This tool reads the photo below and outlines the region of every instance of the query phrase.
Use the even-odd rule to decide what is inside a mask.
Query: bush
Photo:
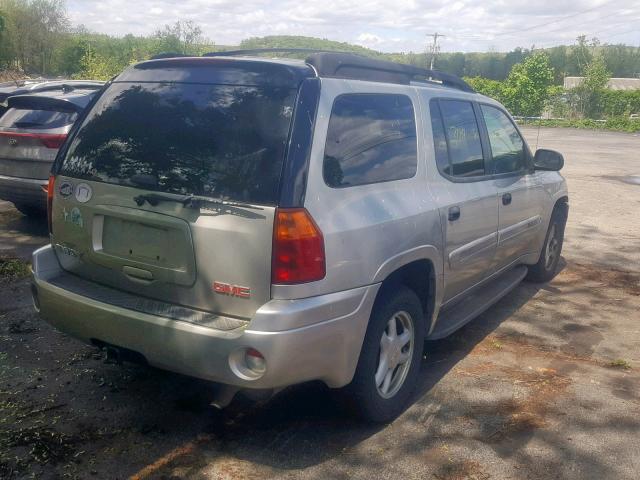
[[[605,116],[618,116],[627,115],[634,113],[640,114],[640,89],[636,90],[630,90],[626,91],[622,90],[605,90],[600,93],[600,101],[602,112]]]
[[[464,79],[473,89],[482,94],[494,99],[502,102],[503,98],[503,83],[499,81],[486,78],[482,77],[476,77],[470,78],[468,77]]]

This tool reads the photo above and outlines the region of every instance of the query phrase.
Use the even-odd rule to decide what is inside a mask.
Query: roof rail
[[[365,57],[360,55],[331,52],[311,54],[306,60],[308,64],[313,66],[321,77],[327,77],[407,84],[417,80],[438,82],[445,86],[468,92],[475,93],[474,89],[462,79],[454,75],[435,70],[425,69],[409,65]]]
[[[257,49],[251,49],[210,52],[203,55],[208,57],[217,56],[233,56],[254,55],[264,53],[311,53],[306,59],[306,63],[314,67],[320,77],[338,78],[404,84],[409,84],[413,81],[423,81],[441,84],[444,86],[468,92],[475,93],[474,89],[462,79],[454,75],[435,70],[425,69],[409,65],[376,59],[353,53],[330,50],[324,50],[305,48],[261,48]]]

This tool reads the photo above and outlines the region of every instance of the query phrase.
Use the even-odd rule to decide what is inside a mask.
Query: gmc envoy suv
[[[474,92],[462,79],[443,73],[343,53],[315,52],[303,60],[265,58],[255,51],[234,51],[191,57],[158,58],[134,65],[108,83],[78,119],[55,160],[48,186],[50,245],[33,252],[33,301],[41,317],[65,333],[107,350],[108,354],[216,382],[220,406],[228,403],[236,391],[271,392],[296,383],[318,380],[333,388],[353,411],[371,421],[388,421],[403,411],[417,382],[426,339],[441,339],[467,323],[527,278],[537,282],[551,280],[558,266],[568,210],[567,186],[561,174],[563,155],[546,149],[532,154],[510,115],[498,102]]]

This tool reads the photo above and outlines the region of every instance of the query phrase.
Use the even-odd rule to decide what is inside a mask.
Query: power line
[[[497,36],[515,36],[525,29],[512,33],[503,32],[492,34],[492,38],[488,40],[487,35],[473,34],[460,34],[456,33],[450,34],[451,37],[457,39],[485,40],[490,41]],[[583,25],[601,21],[612,16],[621,14],[622,13],[637,13],[633,10],[627,9],[617,10],[606,15],[571,24],[570,28],[573,29]],[[566,30],[570,27],[562,26],[549,30],[545,30],[539,33],[546,34]]]
[[[573,18],[577,16],[597,10],[601,8],[617,1],[618,0],[610,0],[606,2],[595,7],[568,15],[561,17],[555,19],[550,21],[524,28],[506,32],[499,33],[494,36],[498,36],[509,35],[515,33],[519,33],[532,30],[568,19]]]

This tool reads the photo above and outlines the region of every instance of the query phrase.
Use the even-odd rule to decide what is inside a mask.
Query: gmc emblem
[[[214,292],[225,295],[242,298],[250,298],[251,291],[250,288],[236,285],[233,285],[221,282],[215,281],[213,284],[212,288]]]

